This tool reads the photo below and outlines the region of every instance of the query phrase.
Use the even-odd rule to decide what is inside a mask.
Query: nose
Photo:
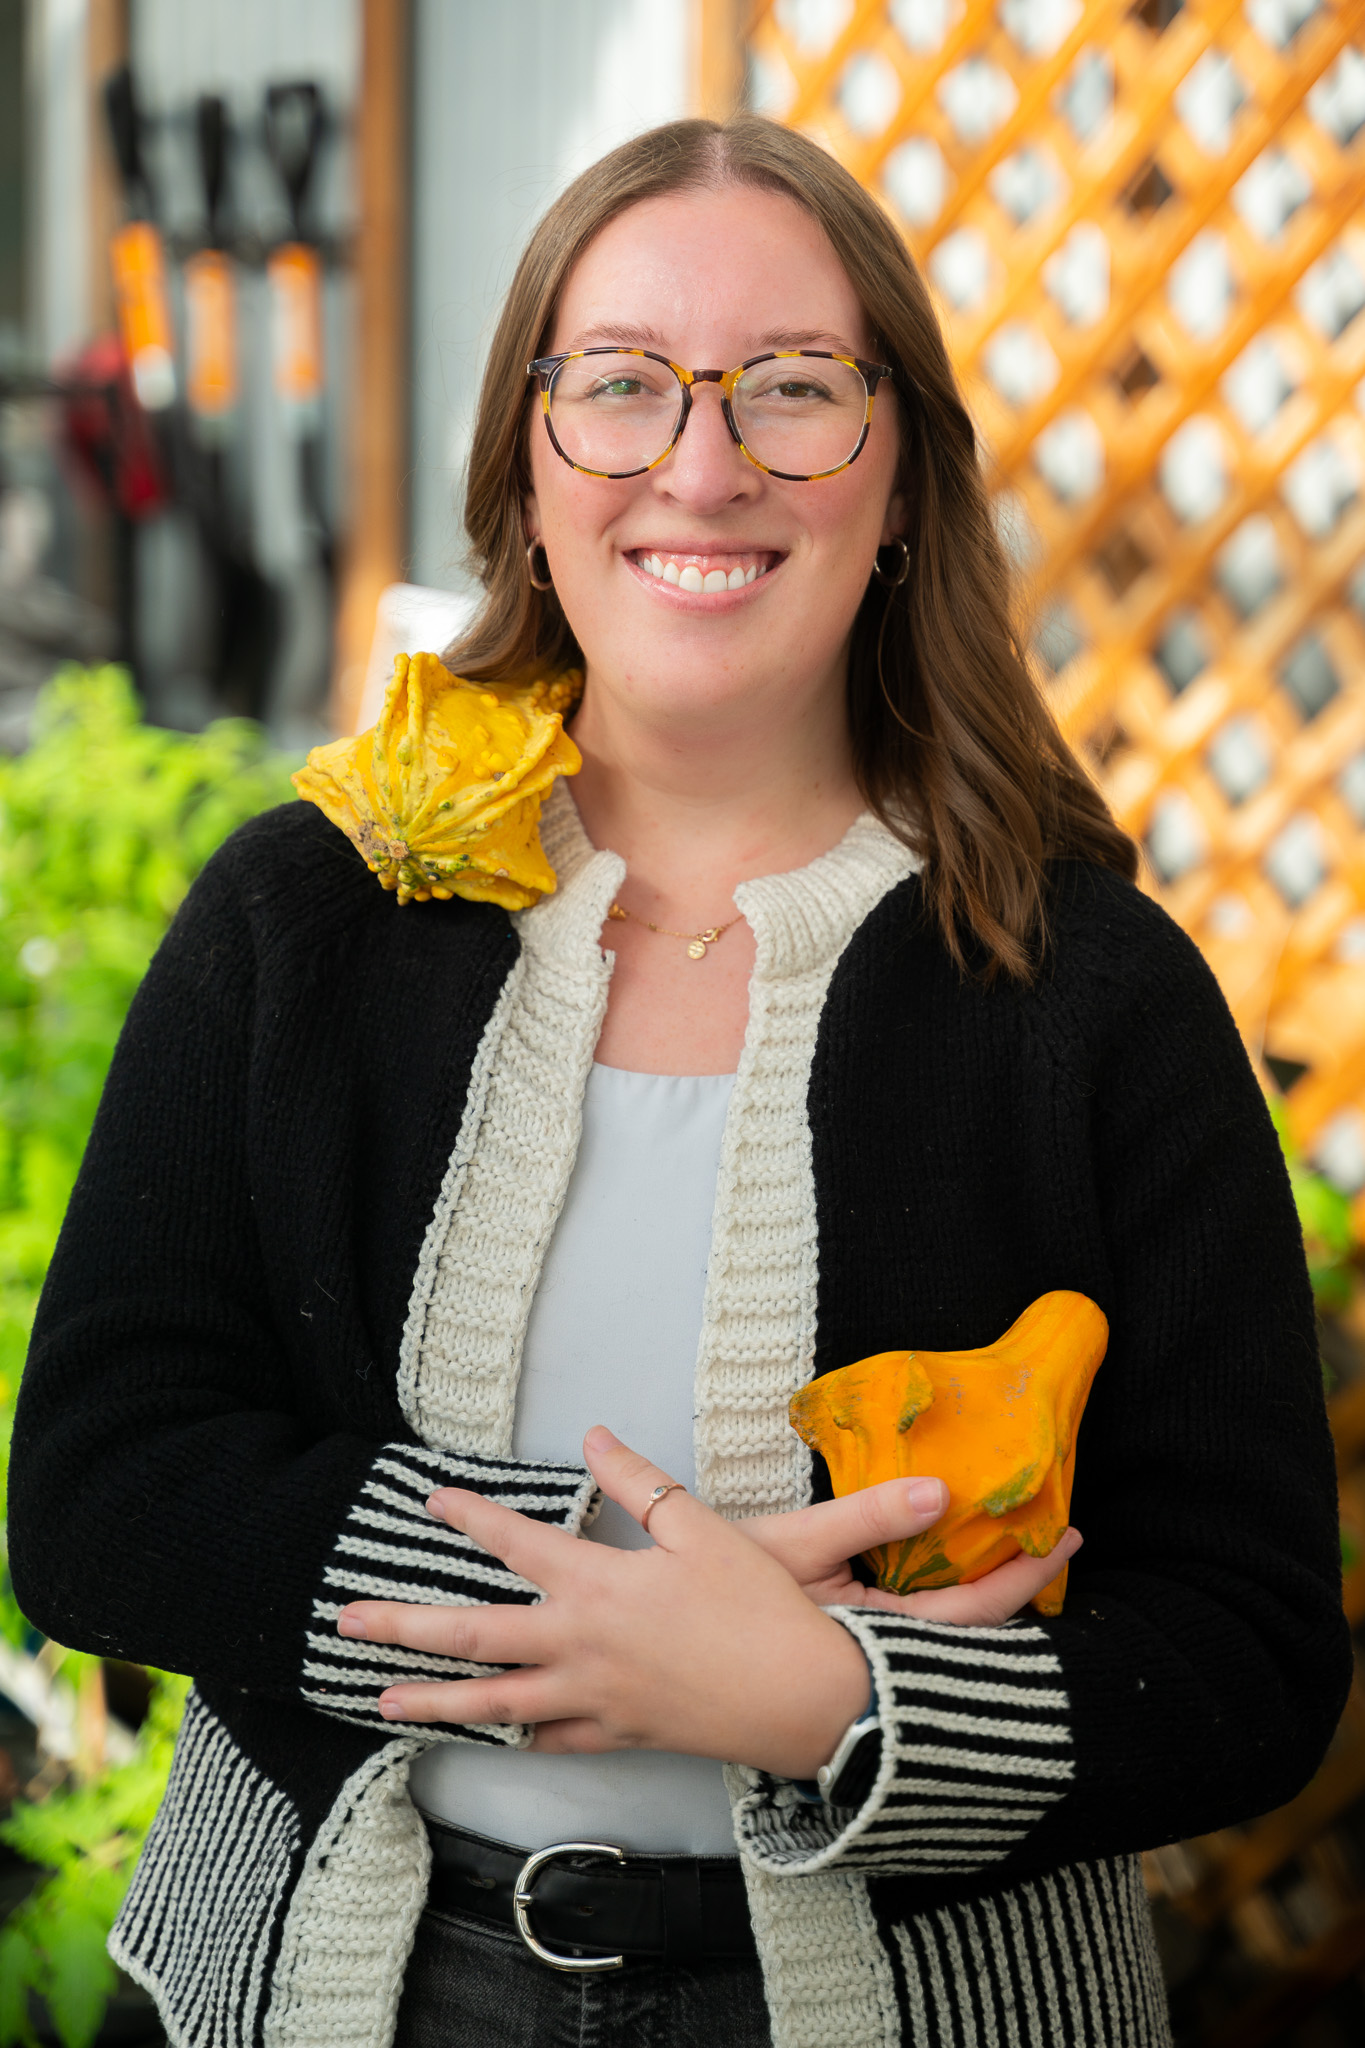
[[[733,438],[724,417],[720,389],[712,383],[692,386],[692,405],[683,434],[668,458],[652,475],[658,489],[676,503],[698,513],[715,512],[732,503],[756,495],[762,484],[761,474],[749,463]]]

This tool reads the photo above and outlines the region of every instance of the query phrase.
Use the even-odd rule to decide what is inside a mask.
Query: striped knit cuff
[[[855,1636],[872,1666],[884,1730],[880,1768],[863,1806],[846,1810],[803,1802],[791,1782],[752,1771],[744,1773],[747,1790],[735,1809],[742,1851],[756,1864],[780,1874],[808,1874],[835,1865],[889,1875],[973,1875],[1011,1856],[1052,1805],[1065,1796],[1074,1776],[1074,1749],[1060,1664],[1043,1627],[1018,1620],[996,1627],[959,1627],[861,1608],[827,1610]]]
[[[389,1721],[378,1712],[377,1699],[387,1686],[419,1678],[452,1679],[485,1675],[498,1667],[339,1636],[335,1625],[344,1605],[358,1598],[465,1607],[500,1602],[535,1603],[542,1593],[466,1537],[426,1515],[424,1502],[438,1486],[462,1486],[569,1534],[579,1534],[596,1513],[597,1489],[591,1475],[579,1467],[436,1451],[417,1446],[390,1443],[377,1452],[325,1566],[307,1634],[301,1682],[304,1700],[333,1716],[392,1734],[415,1733],[433,1740],[465,1740],[523,1747],[531,1735],[522,1725],[437,1726]]]

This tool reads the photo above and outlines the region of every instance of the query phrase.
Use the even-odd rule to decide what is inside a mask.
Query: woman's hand
[[[655,1547],[624,1552],[549,1529],[470,1491],[451,1488],[433,1494],[430,1510],[546,1593],[541,1604],[452,1607],[359,1601],[342,1610],[340,1633],[511,1668],[485,1677],[400,1684],[381,1695],[380,1710],[396,1721],[537,1724],[536,1749],[563,1752],[647,1748],[739,1761],[799,1779],[813,1776],[867,1700],[867,1670],[862,1651],[847,1630],[811,1602],[778,1559],[683,1490],[670,1492],[657,1503],[648,1526]],[[598,1428],[585,1441],[591,1469],[605,1491],[638,1519],[666,1474]]]
[[[792,1512],[747,1520],[734,1525],[786,1568],[810,1599],[822,1606],[855,1605],[961,1625],[996,1625],[1014,1616],[1055,1577],[1081,1546],[1081,1532],[1069,1527],[1051,1553],[1040,1559],[1020,1554],[972,1583],[902,1596],[864,1585],[852,1573],[850,1558],[873,1547],[919,1535],[947,1508],[948,1490],[939,1479],[892,1480]]]
[[[684,1491],[667,1493],[650,1518],[651,1550],[623,1551],[582,1542],[460,1488],[434,1493],[428,1508],[545,1592],[542,1604],[458,1608],[383,1602],[352,1602],[339,1617],[340,1633],[514,1669],[482,1678],[411,1683],[388,1689],[380,1710],[394,1720],[537,1724],[534,1749],[566,1753],[648,1748],[743,1761],[789,1777],[811,1777],[866,1700],[866,1665],[856,1641],[820,1607],[837,1603],[875,1606],[955,1623],[1005,1620],[1054,1577],[1081,1540],[1072,1530],[1045,1561],[1019,1557],[971,1585],[901,1598],[864,1587],[851,1576],[848,1553],[922,1532],[947,1504],[941,1482],[896,1481],[789,1514],[729,1524]],[[666,1474],[599,1427],[584,1442],[590,1468],[605,1492],[638,1518]]]

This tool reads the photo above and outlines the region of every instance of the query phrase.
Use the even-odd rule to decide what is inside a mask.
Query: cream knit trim
[[[438,1449],[510,1456],[517,1383],[531,1301],[578,1150],[582,1099],[605,1009],[612,962],[597,944],[602,924],[625,872],[619,856],[592,851],[567,791],[557,784],[542,816],[542,840],[558,878],[558,891],[516,918],[522,953],[490,1020],[474,1066],[462,1126],[421,1253],[400,1360],[399,1396],[405,1416],[425,1442]]]
[[[427,1893],[431,1844],[405,1786],[411,1759],[425,1744],[405,1738],[375,1751],[347,1780],[311,1846],[286,1917],[263,2032],[264,2048],[387,2048],[393,2036],[403,1976]]]
[[[721,1154],[696,1381],[695,1447],[698,1495],[731,1519],[800,1507],[809,1499],[811,1453],[788,1424],[788,1401],[810,1379],[814,1366],[818,1241],[807,1097],[816,1037],[832,973],[850,938],[880,900],[919,866],[918,859],[877,822],[863,816],[832,851],[802,870],[749,882],[737,888],[734,899],[754,930],[757,946],[746,1038],[730,1102]]]
[[[814,1877],[780,1878],[746,1865],[745,1872],[750,1912],[763,1971],[773,2048],[897,2048],[901,2038],[893,1972],[872,1913],[866,1879],[836,1872]]]
[[[446,1450],[464,1448],[453,1441],[446,1412],[447,1376],[428,1372],[419,1386],[419,1366],[437,1284],[443,1288],[438,1314],[445,1312],[447,1343],[454,1337],[448,1275],[442,1276],[440,1262],[450,1224],[464,1188],[487,1105],[489,1083],[510,1014],[519,999],[527,965],[523,953],[512,968],[482,1038],[470,1075],[461,1127],[422,1246],[400,1348],[397,1393],[403,1415],[427,1446]],[[495,1260],[487,1273],[480,1274],[485,1289],[497,1286],[498,1269]],[[470,1308],[476,1316],[479,1306],[471,1300]],[[479,1282],[472,1280],[470,1295]],[[471,1442],[468,1449],[484,1448]]]
[[[846,944],[881,899],[920,865],[914,856],[871,818],[861,818],[836,848],[806,869],[742,885],[734,898],[755,931],[757,950],[748,1029],[727,1119],[714,1215],[697,1379],[696,1457],[699,1495],[731,1518],[797,1508],[810,1500],[811,1453],[788,1425],[788,1403],[814,1371],[818,1232],[807,1100],[815,1043],[831,977]],[[745,1858],[744,1869],[775,2048],[897,2048],[900,2032],[892,1970],[872,1915],[866,1879],[852,1874],[775,1877]],[[736,1805],[746,1782],[733,1770],[726,1777]]]

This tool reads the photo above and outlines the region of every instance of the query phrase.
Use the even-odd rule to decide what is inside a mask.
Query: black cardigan
[[[991,1633],[1010,1649],[1041,1643],[1067,1701],[1067,1787],[995,1864],[898,1858],[906,1822],[876,1843],[888,1809],[830,1853],[831,1867],[861,1869],[896,1983],[900,2028],[918,2025],[903,1976],[928,1914],[1012,1896],[1011,1886],[1247,1818],[1291,1797],[1317,1766],[1349,1685],[1330,1447],[1301,1241],[1279,1146],[1220,992],[1194,947],[1157,906],[1108,871],[1067,863],[1053,877],[1048,961],[1032,988],[963,978],[923,916],[917,876],[895,880],[834,949],[804,1089],[819,1239],[815,1371],[904,1344],[959,1349],[990,1343],[1041,1292],[1076,1288],[1101,1305],[1113,1333],[1080,1434],[1072,1518],[1085,1535],[1062,1618]],[[344,1790],[405,1749],[372,1707],[390,1669],[329,1668],[320,1594],[335,1586],[339,1538],[382,1473],[393,1515],[439,1478],[470,1479],[575,1528],[592,1491],[583,1473],[423,1447],[398,1394],[398,1360],[420,1255],[464,1118],[471,1074],[522,951],[513,921],[491,905],[397,906],[320,813],[297,804],[238,831],[197,882],[132,1006],[42,1299],[15,1423],[10,1486],[10,1558],[19,1602],[58,1641],[196,1675],[199,1719],[291,1813],[256,1965],[225,2039],[257,2040],[291,1954],[287,1908]],[[407,1521],[403,1563],[372,1516],[371,1585],[411,1598],[488,1598],[471,1545]],[[749,1772],[746,1848],[770,1870],[809,1869],[811,1844],[781,1787]],[[120,1953],[176,2012],[173,1972],[150,1934]],[[873,1625],[893,1679],[941,1632]],[[1069,2031],[1054,2014],[1052,2040],[1158,2040],[1161,2028]],[[913,1685],[902,1747],[913,1750]],[[493,1597],[535,1597],[509,1580]]]

